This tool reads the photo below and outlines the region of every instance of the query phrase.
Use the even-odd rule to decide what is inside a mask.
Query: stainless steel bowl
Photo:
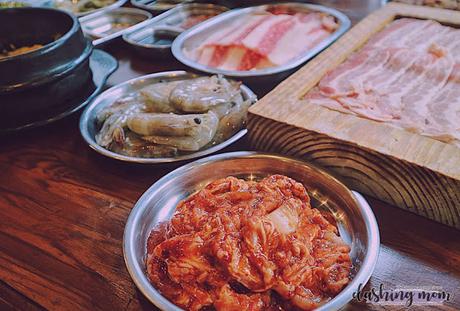
[[[74,14],[79,17],[86,16],[90,14],[95,14],[102,13],[100,12],[111,10],[122,6],[128,1],[126,0],[118,0],[114,2],[111,4],[104,6],[100,8],[89,10],[85,12],[75,12],[71,10],[73,9],[68,8],[64,5],[65,6],[58,4],[61,2],[58,0],[53,0],[53,6],[59,9],[62,9],[70,12]]]
[[[349,302],[360,284],[365,284],[369,279],[374,269],[378,257],[380,241],[377,222],[369,205],[360,194],[349,190],[340,182],[323,171],[305,162],[281,156],[251,152],[237,152],[217,155],[198,160],[177,169],[162,178],[147,190],[138,201],[131,212],[125,227],[123,249],[126,266],[133,280],[142,293],[154,304],[162,310],[181,310],[160,294],[149,281],[146,274],[145,260],[146,254],[146,243],[150,232],[157,224],[170,218],[174,212],[178,202],[200,189],[213,180],[229,176],[249,178],[256,178],[274,174],[282,174],[297,180],[305,185],[312,199],[313,206],[330,211],[336,219],[341,236],[347,244],[351,245],[351,256],[353,264],[352,280],[342,292],[317,310],[337,310]]]
[[[155,13],[161,13],[174,8],[179,5],[187,3],[193,1],[191,0],[173,0],[169,1],[145,0],[131,0],[131,5],[132,5],[139,8],[151,11]]]
[[[186,30],[182,25],[189,18],[198,15],[217,15],[228,10],[226,7],[212,4],[193,3],[189,4],[181,4],[151,19],[141,28],[134,31],[126,32],[123,36],[123,40],[129,44],[141,55],[147,57],[156,59],[160,58],[171,57],[171,46],[176,37]]]
[[[82,28],[85,33],[94,39],[92,45],[97,46],[103,44],[120,37],[126,32],[133,31],[142,27],[152,18],[152,13],[143,10],[132,8],[117,8],[114,9],[84,16],[79,19]],[[130,26],[126,27],[119,27],[125,24]]]
[[[209,148],[200,150],[196,152],[180,155],[175,157],[161,158],[145,158],[125,156],[111,151],[97,144],[95,140],[95,136],[97,132],[96,123],[96,116],[98,112],[118,99],[124,96],[137,92],[145,86],[162,81],[184,80],[201,76],[183,71],[171,71],[169,72],[155,73],[130,80],[115,86],[107,90],[94,99],[90,105],[84,111],[80,119],[80,131],[84,139],[92,149],[101,154],[111,158],[127,162],[152,164],[176,162],[181,161],[199,158],[216,152],[230,145],[240,139],[247,133],[247,129],[242,129],[224,142],[213,146]],[[251,99],[255,102],[258,97],[247,87],[241,84],[240,89],[245,100]]]
[[[265,10],[273,4],[231,10],[220,15],[203,22],[196,26],[184,32],[175,39],[172,45],[172,52],[175,58],[184,64],[199,71],[215,74],[221,74],[246,81],[255,81],[280,80],[290,74],[298,67],[312,58],[336,40],[349,29],[351,22],[347,16],[335,9],[318,5],[299,3],[284,3],[275,5],[294,9],[300,11],[313,11],[326,13],[336,18],[339,23],[339,28],[327,38],[321,42],[316,46],[285,64],[278,66],[254,70],[241,71],[233,70],[224,70],[204,65],[188,57],[184,51],[193,49],[199,46],[210,36],[218,30],[234,22],[234,20]]]

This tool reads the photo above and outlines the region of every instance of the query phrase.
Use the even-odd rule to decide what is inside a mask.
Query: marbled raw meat
[[[460,145],[460,52],[460,30],[445,26],[434,21],[403,18],[393,22],[372,38],[359,50],[350,56],[346,61],[330,72],[304,98],[310,102],[344,113],[353,114],[376,121],[387,122],[399,127],[446,142]]]
[[[264,11],[237,19],[222,29],[218,30],[203,42],[198,48],[184,51],[188,56],[202,64],[212,67],[227,70],[251,70],[276,66],[284,64],[313,48],[333,33],[338,26],[335,18],[324,13],[310,12],[304,13]]]

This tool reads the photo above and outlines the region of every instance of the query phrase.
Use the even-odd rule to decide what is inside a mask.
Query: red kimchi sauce
[[[350,249],[339,236],[336,226],[330,223],[317,209],[311,208],[309,196],[303,185],[285,176],[274,175],[257,182],[228,177],[214,181],[179,204],[173,218],[152,231],[148,240],[147,272],[150,280],[157,289],[173,303],[187,310],[311,310],[327,302],[341,291],[350,281],[351,260],[349,255]]]

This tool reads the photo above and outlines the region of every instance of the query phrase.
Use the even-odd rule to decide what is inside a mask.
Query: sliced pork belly
[[[404,116],[402,123],[403,126],[418,132],[437,132],[441,129],[433,122],[429,122],[430,114],[428,107],[435,97],[445,86],[454,66],[452,58],[448,55],[442,57],[438,57],[428,53],[425,53],[416,64],[420,66],[420,70],[417,74],[416,78],[406,82],[411,86],[405,94],[401,94]]]
[[[429,124],[434,124],[434,127],[441,130],[431,133],[425,133],[444,141],[460,141],[460,63],[457,63],[448,80],[441,92],[439,92],[427,106],[429,118],[428,119]]]
[[[312,103],[324,106],[330,109],[378,121],[388,122],[399,127],[444,141],[460,145],[460,52],[460,30],[445,26],[433,21],[404,18],[395,21],[371,39],[363,48],[351,55],[349,59],[326,75],[313,90],[306,95],[305,99]]]
[[[257,69],[281,65],[301,55],[318,44],[329,36],[338,26],[334,18],[323,13],[285,13],[279,12],[275,14],[268,12],[262,12],[246,17],[237,19],[226,27],[218,31],[211,36],[196,49],[192,51],[187,51],[188,56],[202,64],[212,67],[229,70],[246,70]]]
[[[400,45],[404,45],[404,41],[412,37],[413,36],[417,36],[421,28],[425,27],[428,22],[407,18],[403,18],[397,20],[393,22],[373,37],[369,41],[366,45],[366,48],[379,47],[396,47]],[[405,36],[401,36],[402,33]]]

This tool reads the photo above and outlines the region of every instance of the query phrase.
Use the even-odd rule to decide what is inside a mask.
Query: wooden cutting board
[[[435,20],[450,26],[460,27],[460,12],[440,9],[391,3],[367,17],[354,27],[335,43],[278,86],[250,109],[248,126],[250,143],[255,149],[291,155],[322,166],[340,178],[351,188],[402,208],[450,226],[460,229],[460,148],[431,138],[422,136],[390,125],[334,111],[303,100],[304,95],[318,83],[325,74],[335,68],[361,47],[374,35],[395,19],[401,17],[408,17]]]

